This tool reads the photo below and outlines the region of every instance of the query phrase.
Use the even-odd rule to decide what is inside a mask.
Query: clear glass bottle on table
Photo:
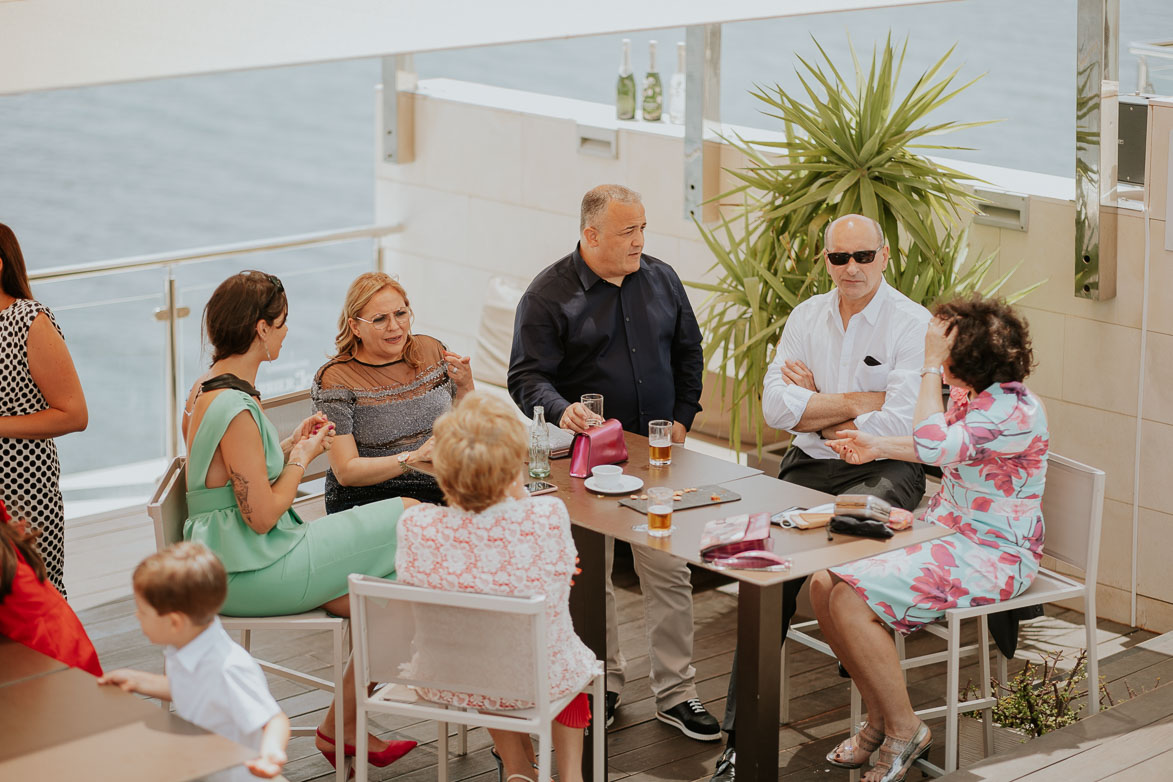
[[[671,123],[679,125],[684,123],[686,99],[686,47],[684,42],[677,42],[677,62],[676,71],[670,80],[669,95],[669,119]]]
[[[649,42],[649,66],[643,85],[641,115],[644,121],[661,121],[663,108],[663,87],[661,78],[656,66],[656,55],[657,41],[653,40]]]
[[[550,453],[549,434],[546,424],[543,406],[535,406],[533,422],[530,431],[529,464],[529,474],[532,478],[545,479],[550,473]]]
[[[623,39],[621,61],[617,85],[616,100],[616,117],[621,120],[630,120],[635,118],[636,98],[636,87],[633,72],[631,66],[631,39]]]

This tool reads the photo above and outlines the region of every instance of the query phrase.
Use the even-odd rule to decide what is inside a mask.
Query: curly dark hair
[[[954,339],[949,358],[951,374],[979,392],[996,383],[1021,382],[1028,376],[1034,365],[1029,328],[1026,322],[1010,305],[999,299],[991,299],[975,295],[970,297],[958,298],[938,304],[934,309],[935,315],[951,322]]]

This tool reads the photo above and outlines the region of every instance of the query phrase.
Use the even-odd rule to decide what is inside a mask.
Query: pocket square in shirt
[[[864,364],[870,367],[880,366],[881,362],[870,355],[866,355],[863,361]]]

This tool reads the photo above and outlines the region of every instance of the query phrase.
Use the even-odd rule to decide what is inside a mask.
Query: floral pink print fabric
[[[954,531],[954,535],[835,568],[831,571],[851,585],[887,625],[906,634],[942,617],[947,609],[990,604],[1013,598],[1027,589],[1035,578],[1043,551],[1044,527],[1041,509],[1049,443],[1046,415],[1041,401],[1020,383],[994,384],[970,400],[964,392],[954,389],[949,410],[929,417],[912,433],[919,460],[942,467],[943,479],[940,490],[931,498],[924,518]]]

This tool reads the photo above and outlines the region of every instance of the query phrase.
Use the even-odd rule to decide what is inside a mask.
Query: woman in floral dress
[[[901,781],[916,758],[927,752],[932,740],[928,727],[913,713],[890,630],[907,634],[944,616],[946,609],[995,603],[1018,596],[1033,583],[1042,556],[1044,528],[1041,506],[1049,441],[1044,405],[1021,383],[1031,369],[1032,357],[1027,324],[1005,303],[974,297],[939,305],[926,336],[925,360],[912,437],[883,437],[850,430],[828,444],[846,461],[856,464],[879,458],[894,458],[942,466],[942,486],[929,502],[926,519],[954,530],[954,535],[818,573],[812,581],[811,596],[821,629],[860,691],[870,719],[858,734],[842,742],[827,759],[839,767],[860,768],[878,748],[877,762],[864,782]],[[942,379],[951,386],[949,411],[942,410]]]
[[[555,497],[530,497],[525,489],[522,464],[528,448],[527,434],[512,405],[485,394],[470,392],[458,406],[435,421],[433,458],[437,480],[450,506],[419,504],[406,510],[399,520],[396,565],[398,582],[437,589],[507,595],[545,595],[548,625],[547,668],[551,700],[579,693],[554,719],[552,739],[561,782],[582,782],[581,764],[584,732],[590,717],[586,696],[579,692],[591,679],[595,656],[575,634],[569,612],[569,592],[577,558],[566,505]],[[533,782],[533,747],[527,734],[490,729],[500,764],[499,776],[502,782]],[[531,703],[468,693],[426,689],[419,693],[428,700],[493,711],[532,707]]]

